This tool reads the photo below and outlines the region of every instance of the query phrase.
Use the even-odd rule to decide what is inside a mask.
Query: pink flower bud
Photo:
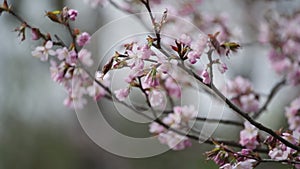
[[[78,14],[78,11],[73,9],[69,9],[68,12],[68,16],[70,20],[75,21]]]

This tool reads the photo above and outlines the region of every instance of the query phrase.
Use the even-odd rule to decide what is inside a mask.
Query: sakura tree
[[[262,163],[281,163],[300,169],[300,96],[293,101],[282,110],[285,115],[288,124],[287,128],[272,129],[256,120],[268,110],[273,99],[284,86],[291,86],[297,88],[300,83],[300,18],[299,9],[287,14],[281,14],[276,11],[267,11],[264,22],[260,25],[260,33],[257,37],[257,43],[268,46],[269,51],[267,57],[271,66],[278,75],[278,83],[270,88],[269,93],[265,95],[259,92],[249,79],[239,75],[232,79],[227,79],[222,86],[218,85],[219,77],[227,73],[234,65],[229,66],[235,55],[249,45],[239,37],[239,33],[229,28],[227,21],[231,19],[221,15],[210,15],[197,10],[197,6],[202,6],[202,0],[188,0],[176,3],[160,0],[129,0],[125,1],[103,0],[85,0],[93,8],[104,8],[109,4],[126,14],[136,15],[136,22],[142,23],[151,32],[141,38],[130,39],[118,46],[105,65],[97,70],[95,74],[88,69],[95,63],[93,53],[85,47],[91,43],[92,34],[80,29],[75,26],[74,21],[81,22],[76,18],[80,13],[74,9],[67,7],[53,11],[48,11],[44,14],[48,20],[66,28],[67,32],[72,39],[70,43],[53,33],[44,32],[39,28],[33,26],[14,11],[14,5],[5,0],[0,7],[0,14],[10,14],[21,23],[15,29],[22,41],[27,39],[30,32],[31,40],[41,43],[30,53],[36,58],[49,63],[50,67],[51,78],[65,89],[68,94],[63,103],[70,108],[81,109],[87,106],[89,98],[97,102],[105,99],[124,106],[133,112],[151,121],[149,125],[149,131],[161,143],[176,151],[192,147],[192,140],[212,145],[216,148],[204,153],[208,160],[213,160],[221,169],[242,168],[254,168]],[[197,105],[189,104],[181,105],[178,100],[183,99],[183,92],[186,88],[199,91],[216,99],[216,104],[223,104],[233,112],[243,119],[243,123],[211,116],[201,117]],[[215,137],[211,134],[203,136],[195,124],[198,120],[207,123],[217,123],[241,127],[239,140],[231,140]],[[126,70],[129,74],[124,78],[119,80],[127,84],[115,91],[111,87],[111,74]],[[143,95],[143,105],[133,105],[128,103],[131,93],[137,91]],[[182,24],[178,18],[182,18],[192,23],[192,28]],[[147,18],[142,17],[139,12],[146,12]],[[192,81],[196,82],[200,87],[195,87]]]

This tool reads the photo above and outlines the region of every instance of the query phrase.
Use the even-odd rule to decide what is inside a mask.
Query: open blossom
[[[95,82],[93,82],[93,84],[87,88],[87,93],[88,91],[89,96],[93,97],[95,101],[97,101],[104,97],[106,94],[107,93],[105,89],[104,89]],[[95,79],[102,83],[105,87],[109,86],[110,82],[109,77],[110,79],[110,75],[108,74],[107,74],[103,77],[101,76],[103,76],[100,72],[96,72]]]
[[[174,150],[182,150],[186,148],[191,146],[192,145],[191,140],[190,140],[185,136],[177,135],[179,134],[172,132],[174,131],[169,131],[165,133],[160,133],[158,136],[159,141],[163,144],[167,144],[169,147],[170,148]]]
[[[155,122],[154,122],[149,125],[149,129],[150,133],[158,134],[164,132],[166,129],[162,126]]]
[[[118,100],[123,101],[128,97],[130,90],[130,88],[124,88],[126,89],[121,89],[117,90],[114,92]]]
[[[258,135],[258,129],[247,121],[244,123],[245,129],[240,132],[240,141],[239,143],[243,146],[247,147],[249,149],[255,149],[259,144],[258,139],[257,141]]]
[[[298,39],[300,38],[299,28],[300,24],[299,20],[300,14],[295,14],[289,17],[282,16],[274,18],[269,18],[274,22],[268,22],[264,23],[263,29],[261,29],[261,34],[260,39],[262,39],[262,42],[268,42],[272,45],[269,54],[269,59],[271,63],[272,68],[274,69],[277,74],[283,75],[287,77],[287,83],[294,86],[300,84],[300,70],[299,66],[300,60],[300,54],[299,43]]]
[[[67,107],[71,107],[70,108],[74,106],[75,108],[82,109],[87,102],[87,101],[84,97],[85,93],[86,95],[87,93],[86,87],[83,84],[84,80],[83,82],[80,77],[74,76],[73,78],[73,82],[71,86],[71,87],[68,88],[68,94],[69,96],[65,99],[64,103]]]
[[[289,107],[286,107],[285,110],[285,114],[288,120],[289,128],[291,130],[293,130],[300,131],[300,113],[299,115],[300,109],[300,97],[297,98],[293,101],[292,102]]]
[[[197,51],[192,51],[188,53],[187,57],[189,60],[189,61],[191,64],[195,64],[196,63],[198,59],[200,59],[201,55],[202,54],[197,52]]]
[[[69,54],[69,49],[68,51],[67,47],[62,47],[64,48],[60,48],[56,49],[57,58],[62,61],[63,60],[67,58]]]
[[[131,50],[127,50],[128,56],[132,59],[127,62],[129,62],[128,65],[133,69],[143,69],[144,65],[144,61],[142,60],[148,59],[152,54],[153,53],[150,48],[146,45],[145,45],[141,47],[134,43]]]
[[[300,61],[299,63],[295,63],[292,67],[290,71],[287,76],[287,80],[289,84],[296,86],[296,85],[300,84],[300,67],[299,65]]]
[[[67,63],[71,65],[75,65],[77,61],[78,57],[78,56],[75,50],[71,50],[71,52],[70,50],[66,58],[66,63]]]
[[[153,91],[149,92],[149,98],[150,104],[154,107],[164,108],[166,105],[166,100],[165,96],[162,91],[156,90],[151,90]]]
[[[183,107],[177,106],[173,108],[174,112],[174,114],[178,114],[181,118],[181,122],[187,122],[193,119],[197,116],[197,112],[194,107],[195,106],[190,105],[192,106],[181,106]]]
[[[181,96],[181,89],[180,85],[175,82],[171,77],[170,77],[166,79],[165,83],[165,87],[167,91],[170,96],[175,96],[173,97],[180,98]]]
[[[91,57],[92,53],[85,49],[81,49],[78,54],[78,57],[81,62],[85,65],[89,67],[93,65],[93,61]]]
[[[58,65],[54,60],[50,60],[50,69],[51,77],[53,80],[54,81],[60,83],[62,82],[64,78],[64,73],[65,75],[64,70],[66,70],[61,67],[64,67],[63,62],[61,65],[63,66],[58,66]]]
[[[130,83],[135,79],[138,77],[143,75],[143,71],[138,69],[135,69],[131,70],[129,75],[124,79],[126,81],[124,82]]]
[[[251,85],[250,81],[240,76],[238,76],[232,81],[228,81],[226,85],[226,91],[227,97],[231,98],[232,101],[237,105],[244,111],[248,113],[254,112],[254,113],[258,111],[259,109],[259,99],[253,90],[252,83]]]
[[[254,166],[256,162],[256,160],[252,159],[248,159],[248,160],[237,162],[239,163],[232,164],[228,163],[223,165],[223,166],[220,167],[220,169],[253,169]]]
[[[272,146],[271,149],[268,154],[272,159],[279,160],[286,160],[294,156],[291,156],[297,152],[297,151],[289,147],[288,147],[277,140],[270,136],[269,136],[266,141],[266,143],[271,143],[270,145]],[[288,133],[282,133],[282,138],[283,138],[295,145],[298,145],[299,143],[300,135],[299,131],[293,131],[293,133],[292,134]]]
[[[87,45],[90,41],[91,37],[89,33],[85,32],[81,33],[83,34],[78,35],[76,41],[78,45],[82,47],[83,46]]]
[[[46,61],[48,60],[48,56],[51,55],[53,56],[57,54],[56,53],[53,49],[52,51],[53,43],[52,41],[47,41],[45,45],[44,46],[40,46],[36,47],[36,48],[33,52],[32,50],[32,55],[35,57],[40,58],[41,61]]]
[[[178,106],[173,109],[174,112],[169,114],[167,116],[162,119],[163,123],[167,125],[172,128],[179,130],[184,133],[188,132],[189,128],[185,125],[189,122],[188,121],[192,120],[197,116],[197,112],[194,108],[193,106],[186,106],[180,107]],[[191,146],[191,142],[190,139],[185,136],[182,136],[178,134],[168,130],[164,128],[160,125],[155,122],[154,122],[150,124],[150,132],[158,135],[158,140],[163,144],[164,144],[168,145],[171,149],[176,150],[181,150],[183,149]]]
[[[78,14],[78,11],[73,9],[69,9],[68,12],[68,16],[70,20],[75,21]]]
[[[259,102],[256,98],[256,96],[252,93],[248,95],[244,95],[240,97],[240,101],[242,106],[242,109],[247,112],[257,112],[259,109]]]

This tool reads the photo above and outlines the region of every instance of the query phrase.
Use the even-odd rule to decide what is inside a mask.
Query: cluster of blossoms
[[[85,0],[94,7],[101,6],[111,3],[126,12],[133,13],[140,12],[140,5],[145,5],[150,15],[153,24],[155,36],[149,35],[146,42],[138,42],[134,41],[124,44],[124,51],[115,53],[103,68],[93,78],[85,68],[93,65],[92,54],[84,46],[88,44],[91,38],[89,33],[71,28],[70,22],[75,21],[78,15],[77,11],[66,7],[59,11],[46,12],[46,16],[53,21],[66,27],[72,38],[71,45],[65,45],[62,40],[56,37],[57,41],[53,40],[50,34],[44,34],[37,28],[33,28],[25,22],[16,30],[25,40],[25,29],[31,28],[32,40],[43,39],[43,44],[32,51],[32,55],[45,62],[49,60],[51,76],[54,81],[64,86],[69,96],[63,102],[69,107],[83,108],[87,102],[86,96],[93,97],[96,102],[105,96],[112,99],[116,99],[124,104],[134,87],[138,89],[145,95],[145,100],[154,115],[156,110],[165,110],[168,101],[172,102],[172,111],[170,112],[165,111],[161,117],[156,117],[150,125],[149,131],[156,136],[161,143],[167,145],[174,150],[181,150],[191,146],[190,133],[193,124],[193,120],[197,120],[197,110],[192,106],[176,106],[172,101],[181,99],[183,87],[192,87],[191,80],[196,79],[221,97],[222,93],[214,88],[213,66],[217,66],[220,73],[225,73],[228,68],[223,59],[232,52],[236,52],[240,47],[238,43],[228,41],[233,38],[233,34],[226,24],[226,19],[221,16],[211,16],[199,13],[196,9],[203,0],[192,0],[179,2],[175,5],[159,0],[153,0],[149,5],[149,0],[134,0],[124,1],[121,5],[111,0]],[[271,136],[267,137],[264,142],[259,134],[258,125],[245,121],[244,128],[240,133],[240,141],[231,143],[243,148],[236,152],[221,142],[216,141],[212,138],[207,140],[216,145],[216,148],[205,154],[223,169],[253,168],[260,163],[261,157],[256,150],[266,145],[267,153],[271,159],[277,160],[300,161],[299,152],[291,146]],[[271,44],[272,48],[269,57],[273,67],[277,73],[285,75],[289,84],[296,85],[300,83],[300,52],[297,47],[300,43],[300,35],[299,30],[294,28],[300,26],[300,13],[289,17],[279,17],[263,25],[263,31],[260,37],[261,42]],[[226,94],[231,102],[241,108],[243,117],[251,118],[249,114],[254,114],[260,111],[259,95],[255,92],[250,81],[239,76],[226,84]],[[292,102],[286,110],[290,131],[277,131],[277,136],[286,140],[291,144],[299,146],[300,132],[299,123],[300,97]],[[130,74],[124,78],[127,86],[114,91],[110,91],[109,72],[127,69]],[[200,34],[184,24],[173,16],[180,16],[194,23],[199,28],[205,32]],[[159,21],[149,9],[158,9],[162,7],[168,8]],[[4,10],[13,13],[5,0],[0,9],[0,15]],[[176,38],[161,37],[163,34],[172,35]],[[300,168],[298,164],[292,163],[296,168]],[[265,131],[271,135],[270,129]],[[203,65],[203,60],[208,62]],[[208,34],[215,31],[215,34]]]
[[[193,106],[185,106],[181,107],[177,106],[173,108],[173,112],[167,115],[167,116],[163,118],[162,122],[167,125],[171,128],[186,134],[188,133],[190,129],[189,124],[194,120],[198,113],[197,112]],[[192,145],[191,141],[188,137],[180,135],[173,131],[167,129],[156,122],[152,122],[150,125],[150,132],[157,135],[159,141],[163,144],[164,144],[168,145],[171,149],[176,150],[181,150],[191,146]]]
[[[270,150],[268,154],[272,159],[279,160],[292,160],[299,161],[300,157],[299,152],[289,147],[288,147],[277,140],[270,136],[265,141],[265,142],[268,146]],[[281,133],[282,137],[287,140],[296,145],[299,145],[300,141],[300,132],[298,131],[293,131],[292,133],[284,132],[286,133]],[[300,167],[300,165],[296,163],[295,168],[299,169]]]
[[[286,111],[285,114],[288,120],[289,128],[290,130],[300,132],[300,97],[299,97],[293,101],[292,102],[289,107],[286,107]]]
[[[119,69],[123,68],[128,67],[130,72],[128,76],[124,79],[127,84],[128,82],[128,87],[115,91],[116,96],[119,100],[123,101],[130,93],[130,89],[133,87],[138,87],[143,89],[147,94],[149,98],[148,98],[152,106],[156,108],[164,108],[165,104],[166,104],[165,95],[166,94],[174,99],[177,99],[181,97],[181,86],[189,84],[189,78],[182,78],[182,73],[174,68],[177,67],[178,61],[175,59],[169,59],[156,52],[154,52],[149,44],[145,44],[141,45],[137,43],[132,43],[130,44],[125,44],[126,48],[124,54],[117,53],[108,64],[111,69]]]
[[[238,76],[232,81],[228,81],[226,85],[225,92],[227,93],[227,97],[229,98],[237,105],[246,112],[251,113],[256,113],[259,109],[259,97],[255,92],[252,85],[249,80],[246,79],[240,76]]]
[[[257,161],[255,159],[257,156],[252,150],[248,149],[243,149],[239,152],[235,152],[229,149],[228,147],[220,145],[217,145],[214,149],[206,153],[207,157],[209,160],[213,160],[216,164],[220,166],[220,169],[250,169],[257,165]]]
[[[239,143],[243,146],[244,146],[248,149],[254,150],[259,144],[259,135],[258,130],[255,126],[251,125],[247,120],[246,122],[244,122],[245,129],[240,132],[240,141]]]
[[[76,44],[72,44],[68,47],[61,44],[53,44],[58,42],[53,42],[50,37],[45,42],[43,46],[37,46],[33,52],[32,50],[32,55],[37,58],[45,62],[50,61],[50,71],[52,79],[64,87],[68,93],[68,97],[65,99],[64,104],[69,107],[83,108],[87,101],[84,96],[89,96],[94,97],[95,100],[98,100],[106,94],[106,91],[100,86],[95,83],[83,69],[77,65],[81,65],[89,67],[93,65],[92,54],[86,49],[82,48],[81,50],[77,51],[76,45],[83,47],[89,43],[91,38],[88,32],[84,32],[80,33],[79,29],[73,29],[72,36],[76,37]],[[69,25],[69,21],[75,21],[78,14],[77,10],[65,8],[61,11],[47,12],[48,17],[53,21],[66,25]],[[44,36],[38,29],[32,27],[32,39],[37,40]],[[103,82],[104,85],[108,86],[109,84],[108,76],[102,77],[99,72],[97,72],[96,79],[99,81]]]
[[[261,32],[259,38],[260,42],[266,44],[270,44],[271,48],[269,52],[269,59],[271,63],[273,69],[280,75],[286,76],[288,84],[296,86],[296,85],[300,84],[300,51],[299,47],[300,43],[300,33],[299,29],[300,25],[300,14],[296,12],[296,13],[291,16],[282,16],[274,15],[278,17],[270,17],[266,22],[262,24],[261,28]]]

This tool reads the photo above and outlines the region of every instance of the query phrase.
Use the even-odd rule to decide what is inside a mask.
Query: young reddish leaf
[[[213,47],[217,50],[218,54],[222,54],[221,53],[220,45],[221,47],[219,40],[218,42],[217,37],[220,33],[221,32],[216,32],[214,35],[210,34],[208,34],[209,39]]]

